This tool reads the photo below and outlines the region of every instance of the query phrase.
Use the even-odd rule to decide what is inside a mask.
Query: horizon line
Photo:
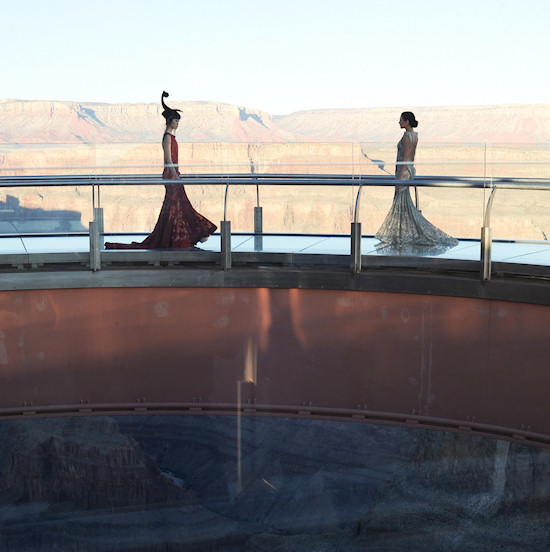
[[[493,108],[516,106],[526,107],[543,106],[550,106],[550,102],[538,102],[526,103],[520,102],[498,103],[454,104],[422,105],[395,106],[341,107],[315,107],[292,110],[285,113],[270,111],[266,109],[248,106],[244,104],[232,103],[216,100],[173,100],[173,104],[206,104],[223,105],[263,112],[267,113],[274,116],[285,116],[301,112],[324,111],[343,111],[401,109],[401,110],[424,109],[435,109],[439,108],[443,109],[454,108],[480,108],[495,107]],[[133,102],[128,101],[118,102],[112,102],[88,100],[84,101],[73,100],[41,99],[0,98],[0,103],[13,102],[44,102],[68,104],[91,105],[145,105],[149,106],[156,105],[160,106],[160,102],[147,102],[143,101]]]

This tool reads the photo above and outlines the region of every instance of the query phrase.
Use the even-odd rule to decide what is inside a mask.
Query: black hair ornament
[[[180,119],[181,117],[179,113],[181,110],[177,109],[173,109],[167,106],[164,101],[164,98],[170,95],[165,91],[163,91],[161,98],[162,107],[164,108],[162,115],[165,119],[167,123],[175,119]]]

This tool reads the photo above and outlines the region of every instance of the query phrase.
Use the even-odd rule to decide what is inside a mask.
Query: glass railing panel
[[[414,186],[409,187],[412,199],[428,220],[452,236],[479,239],[483,215],[483,191],[461,187],[458,182],[452,186],[448,184],[443,187],[436,187],[432,184],[423,185],[422,178],[430,178],[437,184],[439,176],[443,181],[449,177],[476,178],[484,175],[485,144],[465,144],[421,143],[418,148],[415,163],[417,178]],[[395,189],[393,182],[396,166],[395,161],[396,149],[394,144],[360,143],[360,155],[367,164],[355,165],[355,172],[374,177],[387,178],[387,186],[368,185],[363,189],[358,219],[362,224],[362,234],[373,235],[382,224],[392,204]]]
[[[489,192],[481,187],[470,187],[468,183],[448,182],[441,186],[423,182],[421,176],[408,187],[411,199],[428,221],[448,234],[459,239],[479,239],[483,218],[484,208]],[[395,180],[389,179],[384,186],[373,182],[365,181],[361,193],[360,207],[358,213],[358,221],[362,223],[362,235],[374,235],[383,223],[392,205],[395,192]]]
[[[102,171],[114,176],[111,180],[105,179],[99,188],[100,196],[99,204],[103,210],[105,233],[128,233],[147,234],[151,232],[156,224],[165,194],[165,186],[184,184],[189,198],[194,208],[218,225],[223,216],[224,186],[219,184],[212,185],[207,182],[186,182],[186,179],[207,174],[219,174],[224,167],[213,164],[180,164],[179,169],[183,180],[177,183],[162,179],[163,164],[131,167],[122,166],[112,167],[103,167]],[[134,173],[128,172],[128,168],[133,169]]]
[[[548,241],[550,237],[550,218],[548,214],[550,210],[550,186],[545,190],[529,189],[528,185],[522,189],[513,189],[499,188],[496,193],[491,213],[491,225],[493,239],[518,240],[535,240]]]
[[[550,178],[550,146],[547,144],[514,144],[487,144],[487,174],[489,177],[502,178],[519,178],[546,179]]]
[[[0,167],[0,233],[34,234],[71,233],[88,232],[88,222],[93,219],[93,193],[91,185],[77,180],[82,177],[91,173],[90,168],[97,166],[96,145],[90,144],[58,143],[54,144],[40,143],[27,143],[25,144],[1,144],[0,149],[0,156],[2,160]]]
[[[163,185],[141,184],[104,183],[100,187],[100,200],[99,204],[103,210],[104,230],[105,234],[114,233],[148,233],[152,231],[157,220],[164,196],[165,191]]]
[[[216,224],[226,217],[233,233],[252,233],[254,229],[254,208],[259,205],[263,210],[263,232],[270,234],[325,234],[348,235],[355,213],[365,236],[373,235],[381,225],[392,203],[394,191],[395,143],[286,143],[264,144],[238,143],[181,143],[180,147],[180,170],[192,205]],[[5,210],[0,219],[0,231],[18,233],[85,232],[93,215],[93,205],[103,207],[104,231],[108,234],[126,234],[146,235],[154,229],[164,196],[160,143],[121,143],[117,144],[31,144],[2,146],[1,177],[40,178],[39,184],[0,187],[0,206]],[[550,165],[550,148],[544,145],[420,143],[415,164],[417,172],[416,189],[411,187],[411,194],[426,218],[438,227],[459,238],[478,240],[491,187],[502,178],[546,179]],[[548,233],[543,213],[548,211],[545,190],[498,190],[491,218],[494,239],[544,240]],[[275,175],[301,174],[305,179],[321,175],[345,176],[348,182],[318,186],[313,179],[294,185],[254,181],[254,177]],[[63,211],[66,215],[61,221],[19,217],[15,225],[8,215],[15,207],[21,211]],[[474,179],[477,186],[447,183],[437,184],[440,179]],[[191,179],[207,175],[223,176],[216,183]],[[357,214],[354,204],[361,183],[362,195]],[[435,183],[422,185],[422,178],[432,178]],[[70,178],[85,180],[66,185]],[[237,181],[239,176],[247,177],[246,183]]]
[[[0,154],[2,161],[0,168],[0,176],[16,176],[29,177],[33,176],[78,175],[90,174],[90,168],[98,166],[97,151],[98,145],[94,144],[72,143],[24,143],[20,144],[0,144]]]
[[[489,144],[487,150],[487,172],[490,182],[496,181],[498,188],[491,212],[491,221],[492,235],[494,239],[547,241],[550,235],[550,225],[547,215],[550,204],[550,147],[545,144]],[[509,182],[516,188],[512,190]],[[522,180],[514,183],[514,179]]]
[[[2,186],[0,181],[0,234],[50,234],[87,232],[89,221],[93,219],[91,186],[65,184],[62,179],[55,179],[48,185],[34,185]]]
[[[352,217],[351,209],[354,199],[354,191],[350,185],[316,185],[313,181],[299,185],[285,184],[262,184],[259,189],[259,203],[263,212],[263,231],[267,233],[296,234],[349,234]],[[253,231],[253,212],[256,205],[256,191],[254,186],[243,186],[242,190],[230,188],[228,199],[228,216],[231,220],[234,231]]]

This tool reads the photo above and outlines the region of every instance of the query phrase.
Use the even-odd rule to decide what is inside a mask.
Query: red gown
[[[105,249],[144,249],[167,248],[185,248],[192,247],[202,239],[209,236],[218,228],[214,224],[196,211],[191,204],[187,196],[184,186],[180,184],[165,185],[165,196],[158,220],[153,231],[144,241],[127,244],[106,242]],[[167,133],[171,139],[171,158],[174,165],[178,165],[178,145],[174,135]],[[174,179],[171,169],[164,168],[162,179]]]

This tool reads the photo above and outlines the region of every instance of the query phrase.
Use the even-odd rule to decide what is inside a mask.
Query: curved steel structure
[[[547,399],[550,353],[550,291],[547,266],[491,263],[490,210],[493,194],[486,207],[481,259],[477,261],[430,258],[361,256],[361,226],[355,217],[350,243],[351,255],[301,255],[297,253],[242,252],[231,256],[230,221],[223,219],[228,228],[219,253],[170,251],[100,252],[101,220],[95,219],[90,231],[91,245],[89,253],[28,253],[0,255],[3,274],[0,283],[0,418],[112,413],[220,413],[315,417],[427,427],[514,440],[550,448],[550,410]],[[228,189],[228,183],[359,185],[356,201],[365,182],[346,175],[253,175],[187,175],[185,183],[220,183]],[[51,177],[51,185],[91,185],[95,218],[100,184],[160,184],[157,177]],[[417,179],[425,186],[486,187],[484,179]],[[550,189],[550,182],[500,178],[498,187]],[[2,186],[48,185],[48,178],[1,179]],[[371,185],[396,185],[392,177],[370,178]]]
[[[548,402],[550,342],[547,338],[550,315],[549,306],[478,297],[458,297],[430,294],[431,285],[409,274],[399,282],[389,277],[384,292],[366,274],[361,285],[347,272],[348,289],[330,289],[330,272],[320,270],[306,278],[297,271],[283,280],[256,271],[254,288],[251,273],[241,272],[241,281],[251,287],[239,285],[237,270],[226,272],[218,270],[141,269],[142,282],[127,280],[128,271],[88,273],[88,287],[76,276],[72,290],[66,273],[59,289],[24,289],[0,292],[1,337],[0,342],[0,414],[2,418],[109,413],[148,413],[171,412],[301,416],[408,425],[485,435],[550,447],[550,409]],[[235,279],[216,283],[216,274]],[[401,287],[401,292],[390,291],[392,285]]]

